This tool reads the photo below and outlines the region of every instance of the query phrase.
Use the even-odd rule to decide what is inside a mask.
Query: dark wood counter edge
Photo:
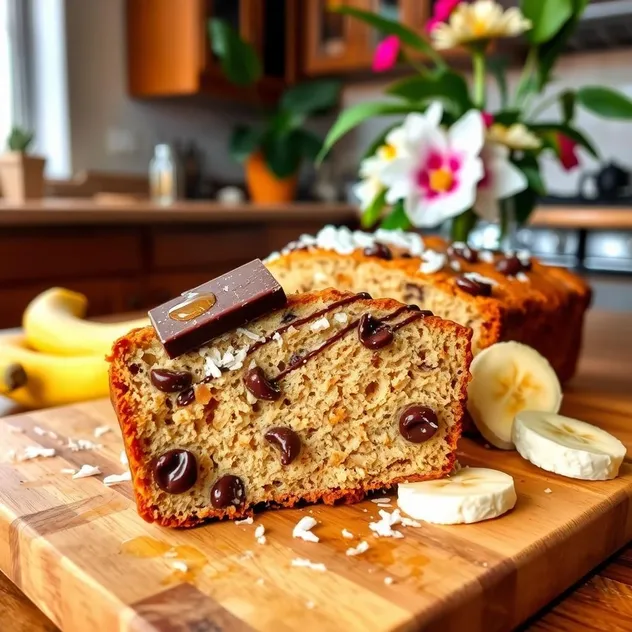
[[[325,223],[343,223],[357,220],[359,216],[358,207],[347,203],[301,202],[277,205],[254,205],[249,203],[225,204],[209,201],[185,201],[166,206],[160,206],[148,202],[108,203],[76,198],[51,198],[19,205],[4,203],[0,198],[0,227],[67,225],[101,225],[146,224],[205,224],[239,222],[265,223],[313,221],[317,219]],[[587,207],[539,206],[531,217],[530,225],[538,227],[616,230],[632,229],[632,207]]]
[[[185,224],[206,224],[243,222],[260,223],[313,221],[317,219],[323,222],[347,222],[357,220],[358,216],[357,208],[349,204],[308,202],[277,205],[223,204],[214,202],[188,201],[165,206],[139,202],[123,203],[101,203],[90,200],[53,198],[19,205],[7,205],[0,200],[0,226],[91,225],[158,224],[172,223]]]

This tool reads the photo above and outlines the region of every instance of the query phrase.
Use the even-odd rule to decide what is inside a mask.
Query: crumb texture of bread
[[[381,349],[370,349],[361,344],[355,324],[365,313],[380,319],[404,307],[393,299],[357,299],[297,326],[286,326],[351,295],[330,290],[289,297],[287,307],[250,323],[248,327],[221,336],[199,349],[170,360],[150,327],[132,332],[115,343],[110,359],[111,398],[120,423],[130,466],[139,513],[146,519],[167,526],[191,526],[210,518],[237,518],[250,514],[257,505],[291,506],[299,502],[352,502],[362,499],[366,492],[402,482],[442,477],[452,469],[464,411],[471,358],[471,329],[432,316],[420,317],[396,328],[416,312],[405,311],[388,323],[394,328],[392,342]],[[160,456],[173,449],[184,449],[196,456],[197,476],[194,486],[182,493],[169,493],[157,486],[154,465]],[[274,402],[255,398],[244,384],[245,375],[257,366],[271,379],[344,329],[345,334],[279,379],[280,396]],[[429,407],[437,414],[438,428],[428,441],[413,444],[400,434],[400,413],[410,405]],[[193,402],[179,405],[178,394],[163,393],[151,383],[152,369],[190,372],[195,385]],[[224,475],[238,476],[245,490],[245,503],[216,508],[211,503],[212,486]],[[279,448],[265,439],[266,432],[273,427],[289,428],[300,437],[300,455],[288,465],[282,465]],[[257,348],[257,341],[285,325],[287,330]]]
[[[423,248],[444,258],[444,263],[431,273],[421,272],[423,260],[420,256],[412,256],[399,245],[388,245],[393,255],[389,260],[365,255],[363,249],[351,248],[346,252],[314,245],[285,250],[265,263],[287,293],[319,290],[329,287],[357,292],[369,292],[374,298],[387,297],[433,311],[437,315],[473,329],[472,349],[475,354],[497,342],[513,340],[532,346],[547,358],[563,382],[569,380],[575,372],[581,346],[584,317],[592,298],[591,289],[584,280],[566,269],[545,266],[534,258],[530,258],[529,269],[512,276],[498,271],[496,263],[506,255],[487,250],[485,260],[469,261],[463,257],[446,255],[450,244],[438,237],[430,236],[423,239]],[[491,296],[474,296],[460,289],[455,280],[466,274],[479,275],[492,285]]]

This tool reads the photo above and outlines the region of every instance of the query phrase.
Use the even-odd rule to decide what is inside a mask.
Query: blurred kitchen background
[[[258,117],[252,88],[242,89],[227,83],[208,44],[206,25],[210,17],[224,18],[257,47],[262,57],[265,75],[256,97],[272,105],[285,86],[310,78],[337,77],[343,81],[340,107],[375,98],[392,75],[374,76],[369,70],[379,35],[359,22],[327,11],[345,0],[0,0],[0,139],[5,139],[14,123],[34,131],[32,153],[46,158],[43,197],[19,202],[0,198],[0,328],[16,326],[29,299],[54,284],[86,293],[94,316],[148,308],[249,259],[266,256],[303,232],[313,232],[326,223],[357,226],[358,214],[351,191],[361,156],[380,128],[393,123],[388,118],[368,123],[344,139],[321,170],[306,164],[302,170],[295,203],[259,206],[249,202],[242,165],[231,160],[227,147],[234,126],[251,123]],[[543,170],[550,193],[520,233],[522,243],[547,262],[574,268],[589,278],[596,292],[595,304],[606,310],[632,310],[632,127],[598,118],[582,111],[577,123],[596,141],[601,152],[600,162],[581,152],[581,168],[566,173],[553,161]],[[580,28],[557,69],[557,88],[599,83],[632,94],[632,0],[591,1]],[[433,0],[347,0],[349,4],[373,10],[422,30]],[[178,166],[182,185],[162,199],[151,198],[150,165],[155,158]],[[507,72],[509,82],[516,81],[524,50],[516,40],[511,51],[516,66]],[[324,135],[335,118],[332,114],[310,122],[311,131]]]

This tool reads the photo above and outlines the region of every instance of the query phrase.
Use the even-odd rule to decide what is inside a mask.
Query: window
[[[9,0],[0,0],[0,151],[4,150],[4,144],[12,124],[13,114],[13,98],[11,63],[11,47],[9,21]]]

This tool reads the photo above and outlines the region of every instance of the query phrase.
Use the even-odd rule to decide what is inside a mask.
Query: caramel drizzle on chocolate
[[[360,319],[356,319],[348,325],[326,340],[319,346],[308,353],[298,362],[292,364],[278,374],[272,381],[277,382],[285,377],[294,370],[303,366],[311,359],[358,327]],[[404,305],[393,312],[379,319],[383,322],[391,321],[403,313],[409,311],[415,312],[410,317],[392,326],[392,330],[395,331],[413,322],[418,319],[426,316],[425,312],[421,311],[415,306]]]

